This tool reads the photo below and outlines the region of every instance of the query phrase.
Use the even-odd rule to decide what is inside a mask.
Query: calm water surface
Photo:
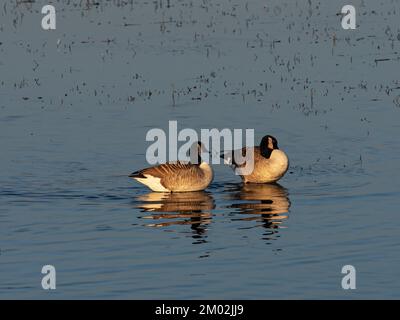
[[[124,4],[100,1],[100,5],[88,6],[77,1],[55,1],[57,12],[57,31],[46,32],[40,29],[41,7],[37,4],[16,4],[8,0],[0,12],[0,298],[142,298],[217,299],[256,298],[400,298],[399,200],[400,64],[400,6],[398,1],[356,1],[359,27],[354,31],[342,30],[338,14],[342,4],[313,1],[234,1],[171,1],[150,2],[128,1]],[[215,181],[203,192],[180,194],[153,193],[128,178],[131,172],[146,166],[146,132],[153,127],[168,129],[168,120],[177,120],[179,128],[254,128],[257,142],[265,134],[274,134],[291,160],[290,170],[278,185],[244,185],[226,166],[215,166]],[[57,290],[49,292],[41,289],[41,267],[47,264],[55,265],[57,272]],[[350,292],[341,289],[341,267],[347,264],[355,265],[357,272],[357,289]]]

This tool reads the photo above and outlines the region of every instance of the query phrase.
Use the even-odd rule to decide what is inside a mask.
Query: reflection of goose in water
[[[153,214],[141,217],[143,219],[163,220],[164,219],[173,219],[173,221],[169,221],[157,223],[147,224],[147,226],[158,227],[162,227],[174,225],[191,225],[191,228],[199,234],[201,234],[205,232],[203,225],[210,223],[212,215],[210,211],[215,208],[214,200],[210,194],[203,191],[197,192],[173,193],[163,193],[153,192],[137,197],[139,204],[137,208],[142,209],[143,212],[150,212]]]
[[[261,223],[263,224],[255,226],[262,226],[268,229],[277,229],[282,222],[284,220],[288,218],[287,214],[291,205],[289,199],[287,190],[278,184],[246,184],[230,189],[231,193],[229,199],[238,201],[227,207],[229,208],[238,209],[233,212],[251,216],[235,219],[232,220],[263,222]]]

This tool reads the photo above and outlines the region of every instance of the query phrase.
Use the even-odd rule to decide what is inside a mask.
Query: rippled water
[[[340,5],[310,1],[238,1],[194,2],[173,0],[150,2],[101,2],[88,6],[77,1],[54,2],[58,13],[56,31],[47,32],[40,30],[41,8],[37,3],[17,5],[9,0],[0,11],[0,298],[7,298],[321,298],[399,298],[400,287],[399,214],[400,179],[399,120],[399,61],[400,38],[398,1],[366,1],[354,3],[358,11],[357,31],[346,31],[340,27]],[[229,168],[215,165],[215,180],[206,191],[183,194],[152,193],[127,177],[132,171],[145,167],[146,133],[150,128],[168,128],[168,120],[177,120],[179,128],[254,128],[257,142],[265,134],[274,134],[292,162],[289,171],[277,185],[242,185]],[[47,264],[55,265],[57,272],[57,290],[45,292],[41,287],[41,267]],[[342,265],[354,265],[357,271],[357,290],[341,290]]]

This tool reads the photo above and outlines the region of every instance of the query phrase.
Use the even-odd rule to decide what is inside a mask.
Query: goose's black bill
[[[129,177],[134,178],[145,178],[145,177],[141,171],[137,171],[132,173],[129,175]]]

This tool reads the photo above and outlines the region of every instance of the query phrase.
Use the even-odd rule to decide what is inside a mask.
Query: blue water
[[[0,13],[0,298],[40,299],[75,298],[195,299],[334,298],[399,298],[400,287],[399,214],[400,179],[399,120],[399,5],[397,1],[353,3],[359,11],[356,31],[342,30],[338,15],[341,5],[314,1],[240,1],[196,2],[194,1],[128,2],[125,6],[109,2],[87,7],[76,0],[67,5],[56,1],[57,30],[45,32],[40,27],[40,4],[16,4],[8,0]],[[155,194],[127,177],[131,172],[146,166],[146,133],[152,128],[168,129],[168,120],[177,120],[179,129],[224,128],[255,128],[256,142],[266,134],[273,134],[290,159],[289,171],[278,185],[244,186],[228,167],[216,164],[214,181],[205,192],[182,194]],[[47,291],[41,289],[42,265],[52,264],[57,270],[57,290]],[[349,264],[356,268],[357,290],[343,290],[341,268]]]

